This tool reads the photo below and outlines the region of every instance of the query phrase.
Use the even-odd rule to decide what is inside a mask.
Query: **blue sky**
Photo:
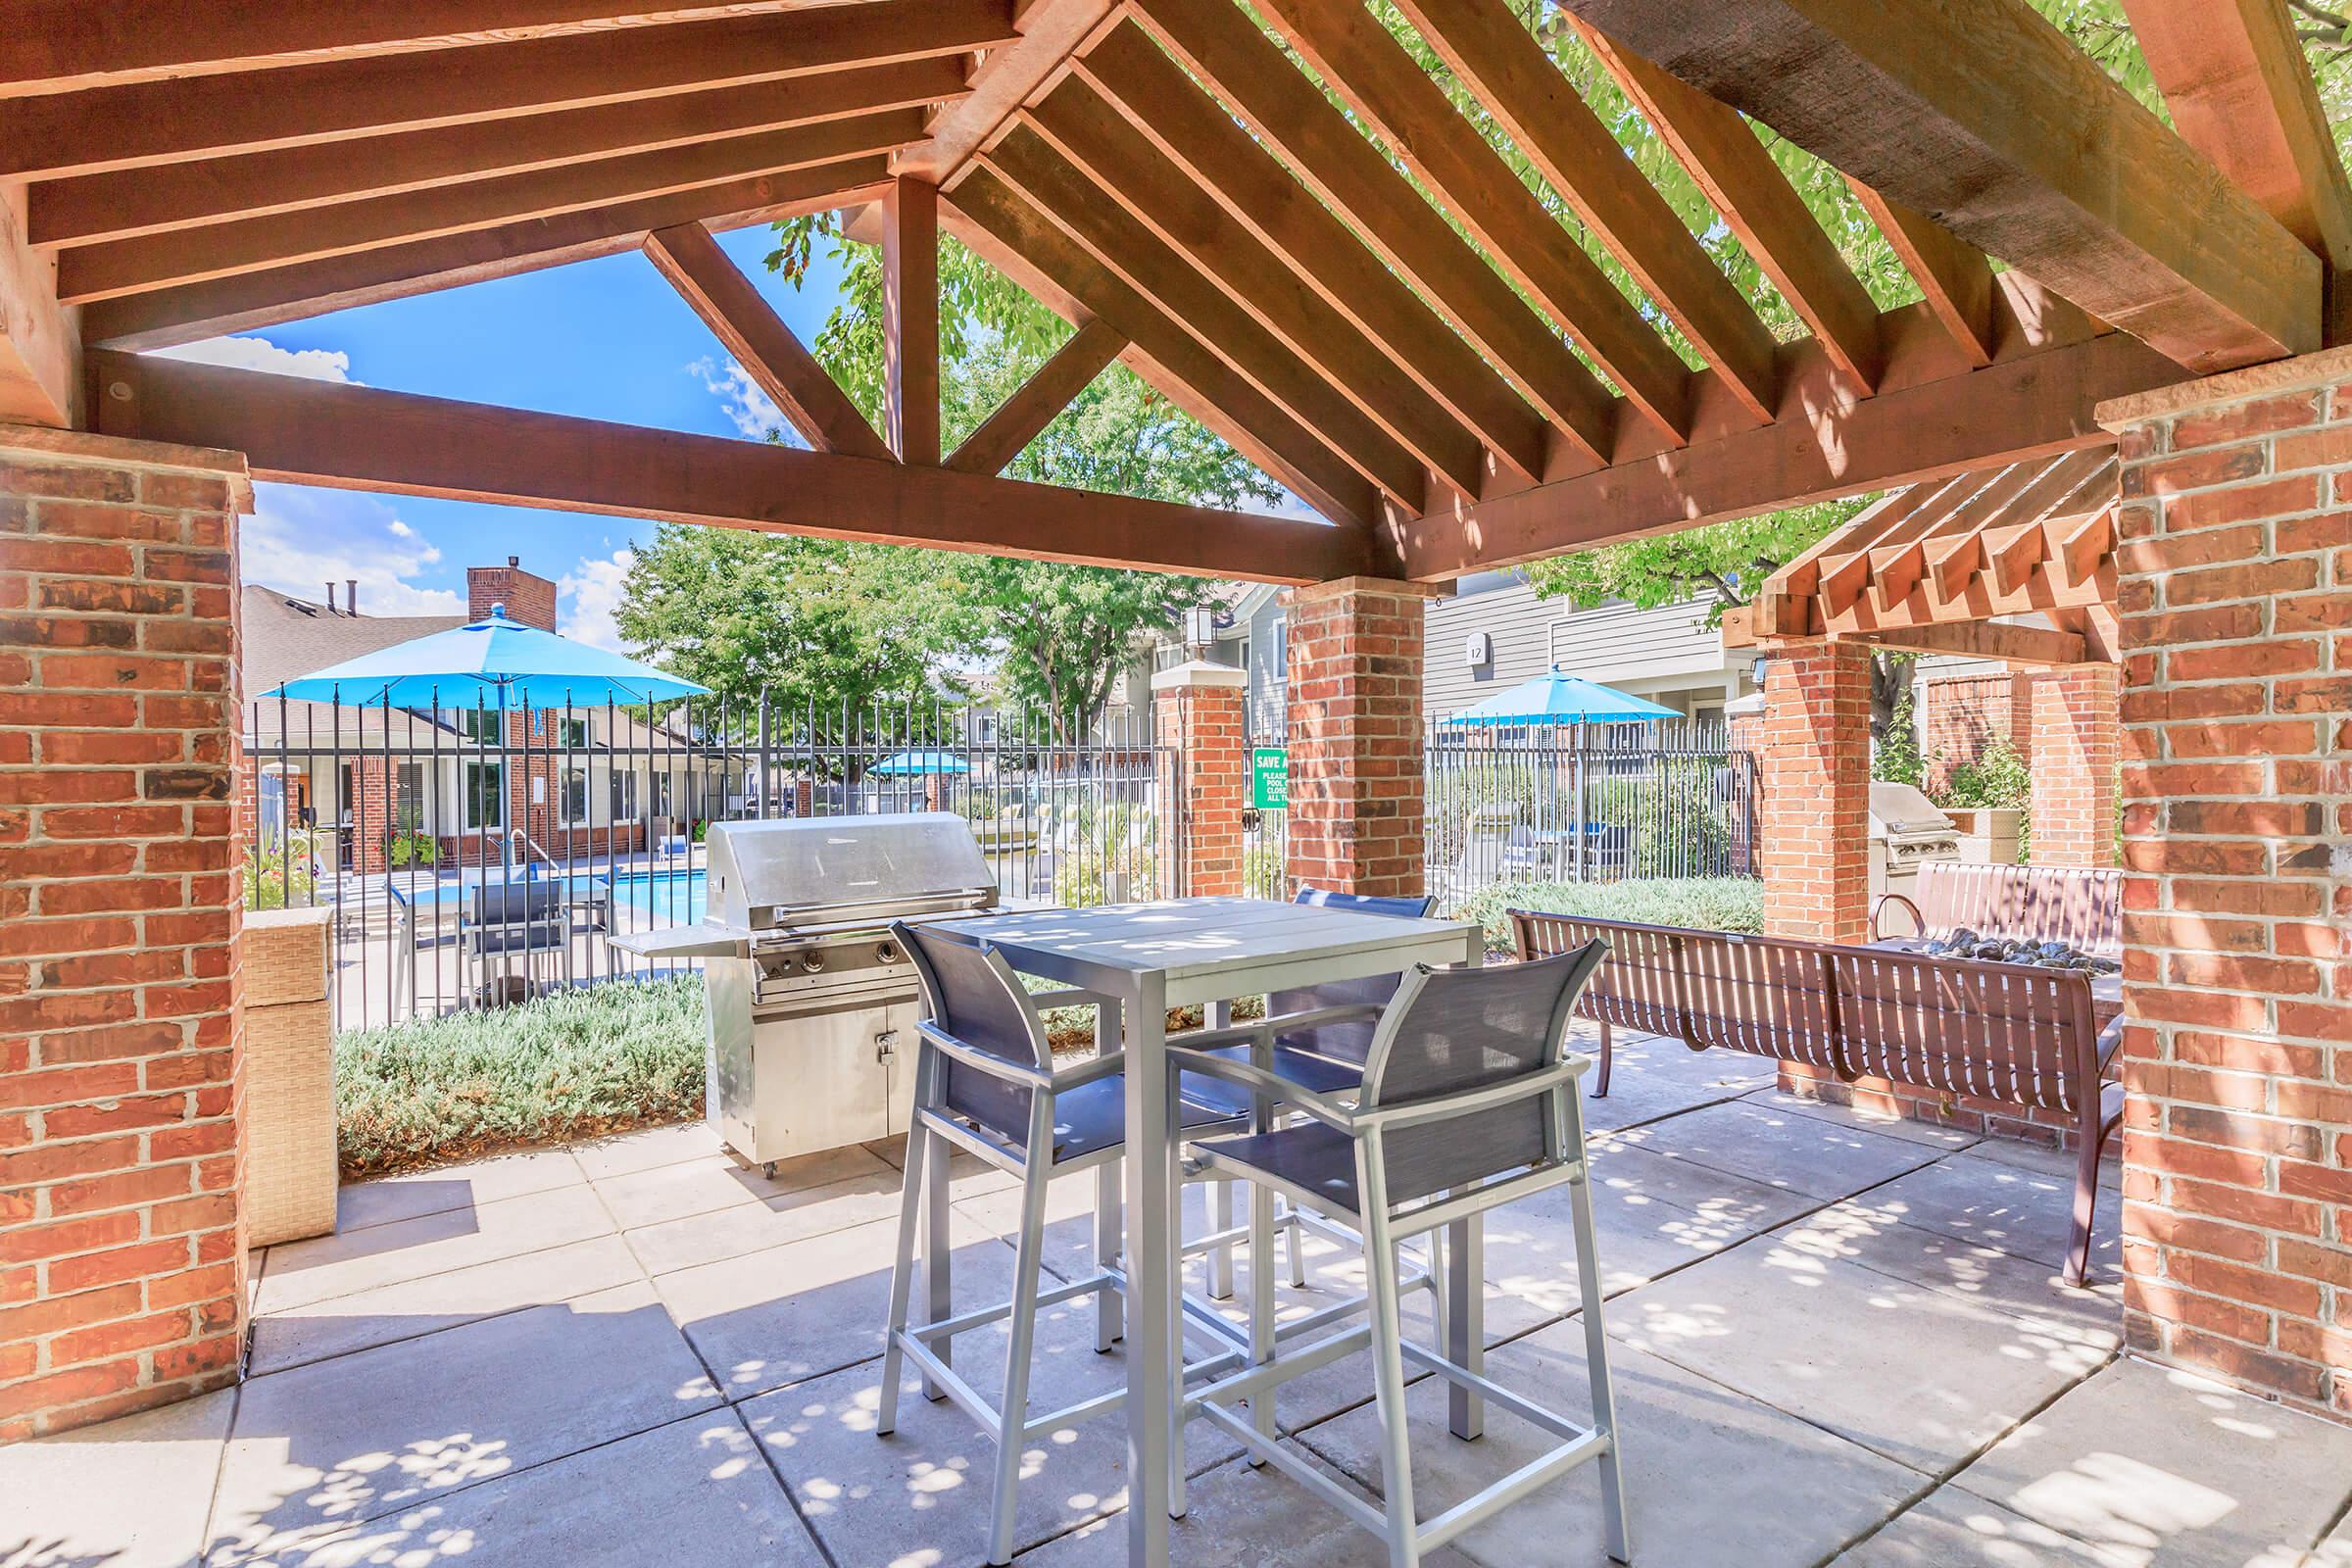
[[[632,253],[315,318],[169,352],[179,356],[391,389],[715,435],[759,435],[776,424],[775,413],[650,263]],[[357,577],[364,613],[433,613],[463,611],[466,566],[518,556],[525,567],[560,581],[563,629],[597,642],[611,641],[610,613],[632,542],[651,537],[651,522],[428,499],[262,484],[240,539],[245,578],[315,599],[332,582]],[[806,342],[812,339],[838,297],[839,270],[821,255],[805,288],[796,291],[763,266],[773,231],[761,226],[721,235],[720,242]]]

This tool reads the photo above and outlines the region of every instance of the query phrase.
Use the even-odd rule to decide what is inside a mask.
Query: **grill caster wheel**
[[[776,1161],[771,1161],[763,1162],[761,1166],[763,1177],[773,1180],[776,1170]]]

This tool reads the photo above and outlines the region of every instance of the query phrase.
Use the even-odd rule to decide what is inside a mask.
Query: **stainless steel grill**
[[[1953,821],[1915,787],[1902,783],[1873,782],[1870,786],[1869,894],[1874,906],[1879,896],[1893,892],[1913,899],[1920,866],[1931,860],[1957,860],[1963,858],[1961,837]]]
[[[999,891],[969,826],[956,813],[926,812],[716,823],[708,830],[707,914],[693,925],[612,938],[614,945],[644,957],[702,957],[709,1004],[708,1115],[725,1143],[747,1161],[762,1164],[903,1131],[912,1084],[912,1041],[920,989],[911,961],[889,937],[889,924],[986,909]]]

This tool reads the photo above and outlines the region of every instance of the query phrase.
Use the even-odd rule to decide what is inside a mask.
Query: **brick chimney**
[[[557,586],[553,581],[520,569],[518,557],[510,556],[505,565],[467,567],[468,619],[479,620],[488,616],[493,605],[504,603],[506,615],[514,621],[553,632],[557,623]]]

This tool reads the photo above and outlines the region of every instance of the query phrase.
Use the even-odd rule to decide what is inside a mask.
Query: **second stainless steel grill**
[[[746,1160],[760,1164],[886,1136],[904,1129],[920,987],[911,962],[888,934],[890,922],[976,911],[995,905],[998,887],[966,822],[953,813],[929,812],[716,823],[709,829],[705,918],[693,925],[616,938],[615,945],[648,957],[702,957],[709,1003],[708,1114],[724,1141]]]

